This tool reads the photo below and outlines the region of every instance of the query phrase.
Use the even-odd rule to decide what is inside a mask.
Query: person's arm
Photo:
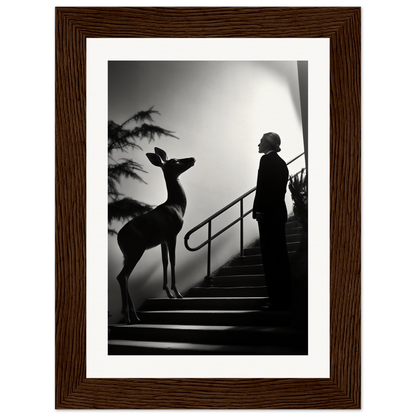
[[[258,173],[257,184],[256,195],[253,207],[253,218],[257,220],[259,219],[263,219],[265,214],[264,213],[266,209],[267,204],[267,200],[270,196],[270,189],[268,189],[270,185],[270,176],[268,160],[263,156],[260,161]]]

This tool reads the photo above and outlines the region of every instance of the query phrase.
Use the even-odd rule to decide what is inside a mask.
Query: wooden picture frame
[[[361,344],[360,237],[360,128],[360,76],[361,8],[262,8],[56,8],[56,219],[56,409],[131,409],[359,409],[361,404],[360,355]],[[86,38],[101,38],[158,37],[181,38],[185,37],[330,38],[330,330],[330,379],[163,379],[86,379]]]

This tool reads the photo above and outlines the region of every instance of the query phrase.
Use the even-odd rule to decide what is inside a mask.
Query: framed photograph
[[[56,408],[242,408],[360,408],[360,8],[56,8]],[[308,174],[307,274],[296,273],[296,293],[304,294],[296,309],[304,312],[287,322],[285,312],[260,312],[267,296],[261,283],[239,271],[238,280],[251,288],[232,288],[224,270],[249,266],[235,262],[255,259],[243,253],[256,245],[257,225],[250,212],[253,194],[244,201],[246,214],[230,231],[230,237],[220,237],[197,252],[189,248],[201,242],[189,231],[202,225],[211,230],[211,221],[203,222],[233,200],[241,217],[244,209],[240,197],[255,185],[259,158],[257,146],[264,133],[277,130],[281,137],[281,157],[295,169],[288,173],[293,180]],[[109,222],[110,203],[132,197],[139,200],[141,210],[158,206],[175,193],[165,169],[169,157],[178,166],[185,162],[182,183],[187,201],[183,230],[176,232],[176,284],[164,285],[160,248],[147,251],[134,271],[125,272],[130,261],[122,242],[125,234],[111,235],[121,229],[116,213]],[[103,136],[112,132],[139,136],[139,148],[112,154]],[[121,181],[118,176],[109,188],[109,171],[133,166],[136,181]],[[290,219],[299,223],[299,214],[289,193],[286,197]],[[141,306],[137,316],[125,311],[131,296]],[[213,306],[208,294],[230,291]],[[130,295],[120,282],[131,273]],[[216,234],[226,223],[214,224],[210,235]],[[161,326],[173,333],[172,338],[158,332]],[[271,323],[272,319],[282,320],[277,330]],[[245,324],[236,323],[244,311]],[[208,311],[222,308],[214,317]]]

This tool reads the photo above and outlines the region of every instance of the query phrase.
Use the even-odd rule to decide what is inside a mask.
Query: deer
[[[179,176],[193,166],[196,162],[195,158],[169,159],[165,151],[155,146],[154,153],[147,153],[146,156],[153,165],[162,169],[166,183],[167,193],[167,200],[152,210],[142,215],[137,216],[124,225],[118,233],[117,240],[120,249],[124,257],[123,267],[117,278],[120,285],[122,302],[122,313],[127,324],[135,324],[140,322],[128,289],[128,280],[133,270],[146,250],[161,245],[163,272],[163,288],[170,299],[175,297],[168,288],[168,264],[170,260],[171,272],[171,289],[178,298],[183,298],[176,285],[175,267],[176,259],[176,238],[182,228],[187,202],[185,193],[179,180]]]

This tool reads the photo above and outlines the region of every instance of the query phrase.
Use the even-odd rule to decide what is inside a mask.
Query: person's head
[[[259,146],[259,153],[266,153],[270,151],[273,151],[280,152],[280,148],[281,140],[279,135],[273,132],[269,132],[264,134],[258,146]]]

